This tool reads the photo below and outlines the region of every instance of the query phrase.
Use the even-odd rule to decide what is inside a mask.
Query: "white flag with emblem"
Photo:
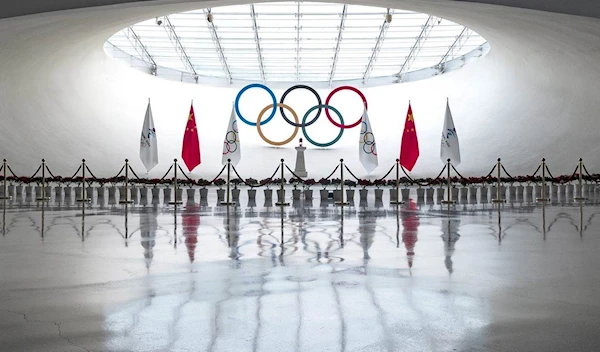
[[[369,120],[366,108],[363,113],[362,120],[362,125],[359,140],[359,159],[366,171],[369,173],[376,169],[378,165],[378,161],[376,144],[375,139]]]
[[[223,165],[227,164],[227,160],[231,158],[231,164],[234,166],[238,164],[241,158],[241,148],[238,128],[237,127],[237,122],[236,113],[234,107],[232,106],[229,122],[227,126],[227,131],[223,142],[222,161]]]
[[[140,158],[142,162],[146,168],[148,172],[155,167],[159,163],[158,159],[157,138],[151,109],[150,100],[148,104],[141,134],[140,143]]]
[[[447,103],[444,124],[441,140],[441,150],[440,154],[442,162],[446,163],[449,158],[452,165],[457,166],[461,163],[459,142],[457,134],[448,102]]]

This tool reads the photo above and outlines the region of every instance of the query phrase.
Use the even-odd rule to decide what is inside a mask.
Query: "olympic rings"
[[[296,89],[300,89],[300,88],[309,90],[317,99],[318,105],[321,105],[322,103],[321,97],[319,95],[313,88],[305,85],[295,85],[284,92],[281,98],[280,103],[284,104],[284,100],[289,93]],[[295,127],[309,126],[316,122],[320,116],[322,112],[322,108],[320,108],[316,116],[310,122],[301,124],[294,123],[288,119],[284,112],[284,108],[280,108],[280,112],[285,121],[289,124]]]
[[[363,102],[365,109],[368,110],[368,106],[366,98],[361,91],[354,87],[350,86],[340,86],[333,90],[329,95],[326,100],[325,105],[329,105],[331,99],[334,94],[342,90],[350,90],[358,94],[361,98]],[[362,115],[357,121],[350,125],[339,124],[333,120],[327,108],[325,111],[327,117],[332,124],[339,128],[352,128],[356,126],[361,123],[362,119]]]
[[[273,103],[271,106],[273,107],[277,105],[277,101],[275,95],[271,89],[266,86],[262,84],[254,83],[255,84],[250,84],[241,89],[239,93],[237,94],[234,105],[237,116],[239,117],[241,121],[251,126],[256,126],[256,123],[250,122],[244,118],[239,110],[239,101],[243,93],[247,90],[253,88],[261,88],[267,91],[270,95],[272,99]],[[269,116],[265,121],[261,122],[261,126],[267,123],[275,116],[276,112],[276,108],[273,108],[273,110]]]
[[[343,118],[340,112],[335,108],[326,104],[321,104],[314,106],[307,111],[303,118],[302,129],[303,134],[308,141],[314,145],[320,147],[327,147],[331,146],[337,142],[342,136],[345,128],[340,128],[340,132],[337,137],[333,140],[327,143],[320,143],[316,142],[310,138],[306,132],[305,126],[304,124],[310,113],[314,110],[318,108],[320,109],[324,107],[324,108],[333,110],[339,118],[342,125],[344,124]]]
[[[299,128],[302,128],[302,132],[308,142],[318,147],[328,147],[334,144],[340,140],[345,129],[357,127],[362,121],[363,123],[361,134],[364,138],[361,142],[363,150],[369,154],[377,154],[375,143],[372,133],[366,131],[366,125],[362,120],[362,116],[355,122],[349,125],[344,125],[344,120],[340,112],[328,103],[334,94],[342,90],[350,90],[358,94],[362,100],[364,105],[364,109],[367,110],[368,105],[364,94],[356,88],[351,86],[341,86],[333,90],[327,97],[325,104],[322,104],[321,96],[312,88],[305,85],[295,85],[284,92],[278,104],[274,92],[263,84],[254,83],[246,86],[239,91],[235,100],[234,107],[237,115],[241,121],[248,125],[257,127],[258,134],[267,143],[274,146],[281,146],[290,142],[296,137]],[[265,107],[260,113],[256,122],[251,122],[242,116],[239,107],[239,101],[243,93],[252,88],[260,88],[268,92],[273,102]],[[321,143],[313,141],[307,134],[306,127],[311,125],[319,119],[324,107],[328,119],[332,124],[340,129],[338,136],[333,140],[327,143]],[[292,136],[282,142],[277,142],[267,139],[262,132],[261,126],[271,121],[277,111],[277,107],[286,122],[295,128]],[[300,123],[297,115],[293,109],[283,102],[289,93],[297,89],[305,89],[311,92],[317,99],[318,104],[308,110]],[[238,147],[237,126],[232,126],[232,130],[228,131],[225,142],[224,153],[234,152]],[[340,123],[334,121],[330,114],[329,110],[333,110],[340,120]],[[311,120],[307,122],[309,114],[318,108],[316,116]],[[286,115],[284,109],[292,113],[294,121],[291,121]],[[273,109],[270,114],[264,121],[262,118],[269,109]]]
[[[292,135],[287,139],[281,142],[276,142],[272,141],[265,137],[262,131],[260,126],[262,125],[261,121],[263,116],[269,108],[273,108],[273,111],[277,111],[275,105],[271,104],[263,109],[259,114],[256,125],[259,136],[267,143],[274,146],[281,146],[287,144],[293,140],[296,136],[298,132],[298,127],[294,127],[294,131]],[[291,112],[296,124],[299,122],[298,117],[296,113],[292,108],[287,105],[282,103],[278,103],[276,107],[284,108]]]
[[[226,136],[224,142],[223,155],[225,155],[236,152],[238,148],[238,140],[239,142],[238,136],[237,125],[235,121],[234,121],[231,127],[233,127],[226,134]]]

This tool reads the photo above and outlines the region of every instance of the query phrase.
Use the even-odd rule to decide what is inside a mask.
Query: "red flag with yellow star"
[[[414,119],[410,102],[409,105],[402,137],[401,147],[400,154],[400,164],[405,168],[410,171],[411,171],[416,163],[419,156],[419,148],[418,141]]]
[[[192,104],[190,111],[185,131],[183,140],[182,153],[182,157],[189,171],[191,171],[197,166],[201,163],[200,148],[195,118],[194,110]]]

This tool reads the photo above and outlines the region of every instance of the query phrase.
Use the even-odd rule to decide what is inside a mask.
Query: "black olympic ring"
[[[322,105],[322,101],[318,93],[312,87],[305,85],[295,85],[284,92],[279,103],[283,104],[286,97],[289,93],[296,89],[306,89],[313,93],[317,99],[319,107]],[[322,111],[322,107],[320,107],[316,116],[310,121],[304,124],[302,123],[295,123],[286,117],[283,107],[280,107],[280,112],[285,121],[289,124],[295,127],[306,127],[311,125],[317,121]]]

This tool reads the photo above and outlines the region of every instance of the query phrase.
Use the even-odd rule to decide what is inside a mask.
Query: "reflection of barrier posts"
[[[42,159],[42,163],[41,167],[42,173],[42,179],[41,192],[40,197],[35,198],[38,201],[46,201],[50,200],[50,198],[46,196],[46,183],[45,174],[46,168],[45,159]]]
[[[340,201],[334,204],[342,206],[350,204],[348,203],[350,202],[345,202],[344,199],[344,177],[343,173],[344,167],[344,159],[340,159],[340,170],[341,186],[340,191],[341,189],[341,196]]]
[[[285,167],[284,163],[284,159],[281,159],[281,163],[280,167],[281,171],[280,186],[280,196],[278,196],[278,200],[280,200],[275,204],[278,206],[289,206],[290,204],[286,202],[285,203],[284,177],[284,171]]]
[[[449,158],[448,157],[446,166],[447,170],[447,200],[442,200],[442,204],[453,204],[456,202],[452,200],[451,183],[451,159]]]
[[[497,169],[497,183],[496,198],[492,199],[492,203],[505,203],[505,198],[504,200],[501,196],[501,171],[502,169],[501,158],[498,158],[496,167]]]
[[[541,197],[537,198],[536,201],[541,202],[546,202],[551,200],[547,198],[546,191],[546,165],[545,158],[543,158],[542,161],[541,165],[542,173],[542,180]]]
[[[399,168],[400,170],[399,161],[401,160],[397,159],[396,160],[396,201],[390,201],[390,204],[393,205],[399,205],[404,204],[404,202],[400,200],[399,189]]]
[[[7,194],[7,168],[8,168],[6,159],[3,159],[3,164],[1,168],[2,168],[3,174],[3,194],[1,198],[0,196],[0,200],[10,200],[12,197]]]
[[[91,200],[87,198],[87,196],[85,188],[85,174],[86,168],[85,159],[82,159],[81,172],[82,170],[81,190],[81,199],[78,199],[77,202],[87,202]]]
[[[174,168],[173,166],[174,172],[174,193],[175,193],[174,197],[174,201],[169,202],[169,204],[174,205],[182,204],[182,201],[178,199],[177,195],[178,191],[178,178],[177,174],[178,166],[177,164],[178,160],[176,159],[174,159]]]
[[[227,173],[226,192],[226,200],[221,202],[222,203],[219,204],[228,206],[235,205],[235,202],[231,202],[230,193],[230,186],[231,176],[230,178],[231,172],[231,159],[227,159]]]
[[[125,170],[124,191],[124,197],[120,197],[123,199],[118,202],[121,204],[128,204],[133,203],[133,200],[129,199],[129,167],[130,169],[128,159],[125,159]]]
[[[578,170],[579,175],[578,180],[578,197],[573,198],[580,201],[588,199],[587,198],[583,196],[583,177],[582,179],[583,173],[583,159],[581,158],[579,159]]]

